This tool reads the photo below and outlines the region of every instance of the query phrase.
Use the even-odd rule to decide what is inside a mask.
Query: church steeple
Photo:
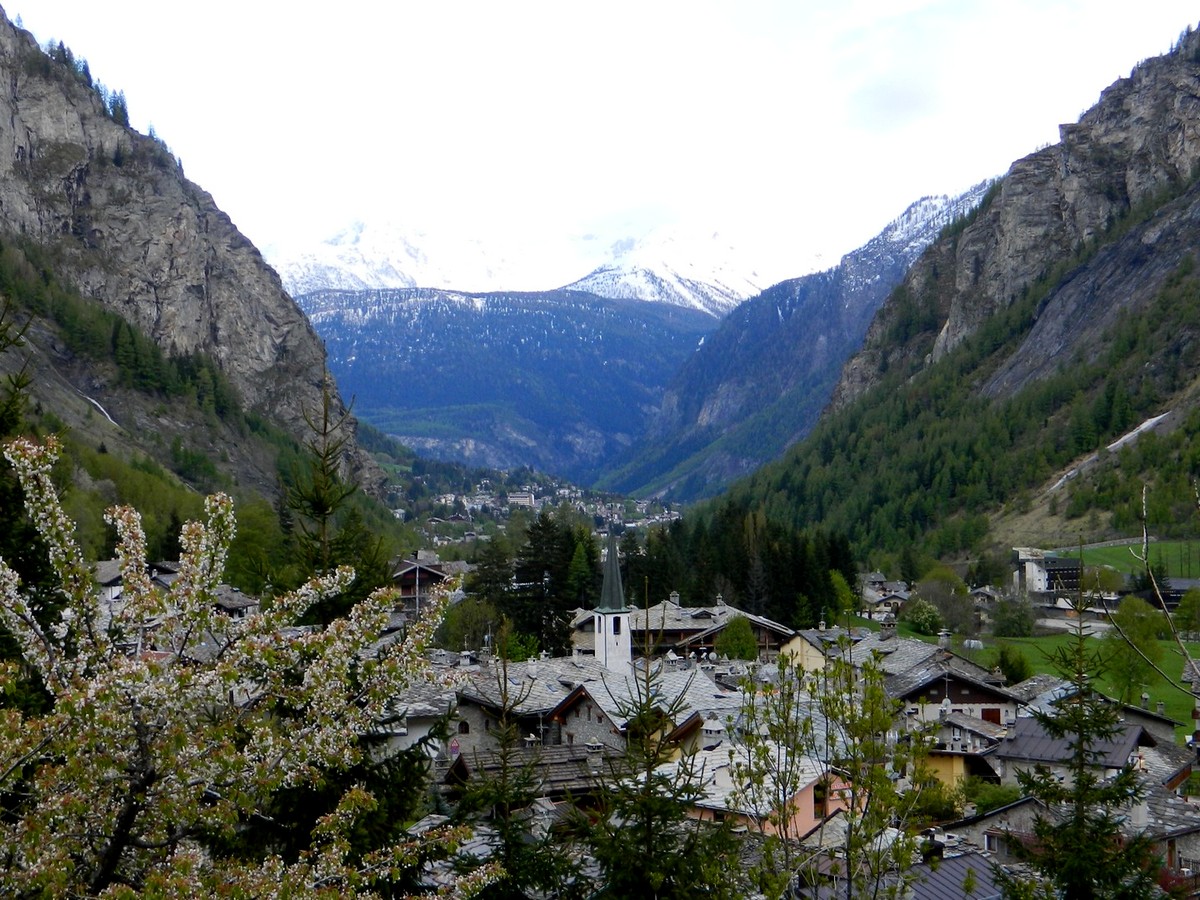
[[[615,531],[610,527],[609,531],[606,557],[603,572],[602,588],[600,600],[596,607],[596,611],[616,611],[627,610],[620,571],[619,560]]]
[[[632,637],[629,626],[630,609],[626,604],[622,585],[615,531],[610,527],[600,600],[594,611],[594,625],[595,653],[597,660],[607,668],[618,672],[627,669],[632,659]]]

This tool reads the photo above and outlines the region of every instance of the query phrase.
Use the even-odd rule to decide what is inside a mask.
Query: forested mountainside
[[[52,274],[61,287],[116,314],[147,337],[168,358],[204,355],[244,405],[298,439],[306,433],[305,414],[320,409],[325,370],[322,344],[273,271],[205,191],[185,178],[181,165],[161,141],[130,129],[124,95],[110,92],[61,44],[51,53],[42,52],[31,35],[0,16],[0,76],[9,87],[0,100],[0,141],[12,151],[0,155],[0,242],[37,258],[31,265]],[[85,393],[109,411],[117,426],[190,442],[193,434],[167,416],[124,415],[111,395],[115,386],[98,373],[60,371],[61,381],[40,377],[35,391],[57,383],[62,391]],[[273,481],[273,466],[255,460],[245,441],[228,440],[190,449],[235,461],[248,477]],[[350,440],[346,459],[369,486],[378,486],[378,469]],[[31,329],[29,352],[48,366],[61,346],[39,346],[40,329]],[[75,405],[50,396],[38,397],[68,416]],[[86,428],[83,419],[65,423]]]
[[[718,320],[698,310],[636,300],[613,300],[573,291],[479,294],[414,289],[358,292],[318,292],[298,298],[329,348],[330,366],[360,416],[424,454],[502,468],[529,466],[585,483],[645,430],[668,380]]]
[[[600,485],[629,493],[654,493],[685,502],[716,493],[735,479],[778,457],[790,445],[808,433],[828,401],[842,364],[859,347],[872,316],[920,253],[950,223],[968,214],[986,193],[985,182],[957,197],[927,197],[917,201],[869,243],[845,256],[835,268],[779,283],[735,308],[673,378],[664,395],[659,414],[650,419],[648,430],[631,450],[609,470]]]
[[[1200,369],[1200,280],[1194,272],[1200,249],[1200,188],[1196,181],[1200,149],[1200,38],[1190,33],[1166,56],[1147,61],[1108,88],[1077,124],[1062,127],[1062,141],[1014,163],[974,216],[948,231],[922,255],[870,324],[863,349],[846,365],[834,394],[834,410],[786,458],[737,485],[729,495],[740,503],[763,505],[779,521],[819,523],[848,532],[862,551],[894,549],[915,538],[940,555],[975,548],[985,543],[1060,543],[1137,530],[1143,482],[1150,484],[1149,525],[1158,532],[1194,530],[1197,522],[1189,479],[1198,474],[1196,379]],[[1160,414],[1154,428],[1117,446],[1118,438]]]

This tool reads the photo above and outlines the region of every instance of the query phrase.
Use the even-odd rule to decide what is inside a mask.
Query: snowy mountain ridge
[[[320,291],[425,288],[476,292],[576,290],[615,300],[639,300],[696,309],[718,318],[778,279],[817,270],[823,265],[820,257],[800,250],[783,255],[792,262],[783,270],[776,262],[773,274],[765,265],[759,243],[749,237],[734,239],[724,233],[695,226],[661,226],[637,233],[629,227],[580,235],[550,235],[477,238],[380,222],[357,222],[327,240],[304,247],[268,247],[263,253],[280,274],[286,288],[295,298]]]

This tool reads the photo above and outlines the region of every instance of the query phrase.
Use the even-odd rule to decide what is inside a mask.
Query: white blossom
[[[39,676],[54,704],[45,715],[0,708],[0,790],[22,799],[0,826],[0,895],[196,895],[335,897],[367,890],[373,879],[415,864],[426,850],[421,842],[404,841],[357,861],[349,853],[349,833],[374,799],[361,788],[352,789],[315,830],[311,848],[297,859],[227,860],[205,851],[205,835],[232,836],[280,787],[305,787],[324,770],[350,767],[361,757],[360,740],[400,689],[429,673],[421,653],[446,605],[443,595],[401,642],[378,643],[396,598],[392,590],[379,591],[326,629],[298,629],[297,622],[311,606],[348,588],[355,574],[346,568],[316,578],[236,625],[216,611],[214,599],[235,527],[232,499],[219,493],[206,500],[204,521],[184,525],[179,575],[168,592],[158,589],[148,576],[144,533],[136,510],[115,506],[106,516],[117,530],[123,601],[105,621],[98,587],[73,538],[74,526],[63,511],[49,475],[58,449],[52,438],[44,445],[18,439],[4,449],[25,490],[28,513],[45,542],[61,588],[62,612],[43,627],[12,569],[0,559],[0,620],[18,642],[25,667]],[[455,896],[470,896],[487,883],[487,873],[464,880]],[[0,691],[16,683],[22,667],[2,665]]]

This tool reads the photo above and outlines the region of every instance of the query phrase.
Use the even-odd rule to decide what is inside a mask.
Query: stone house
[[[586,658],[560,657],[506,663],[501,660],[489,660],[480,664],[479,671],[471,675],[457,689],[457,722],[452,730],[459,752],[494,749],[498,744],[494,731],[506,706],[515,720],[523,737],[542,744],[563,744],[558,724],[552,713],[575,688],[584,683],[599,685],[612,675],[595,660]]]
[[[1200,806],[1165,789],[1151,778],[1143,781],[1144,796],[1138,803],[1130,805],[1122,820],[1122,832],[1129,836],[1142,835],[1149,837],[1162,865],[1159,883],[1168,886],[1182,886],[1194,892],[1200,885],[1197,881],[1200,870]],[[947,824],[945,829],[988,853],[998,865],[1021,862],[1012,851],[1013,841],[1026,842],[1033,840],[1035,823],[1040,819],[1055,820],[1057,813],[1033,798],[1025,797],[1007,806]]]
[[[940,723],[951,713],[973,718],[999,727],[1016,721],[1019,702],[991,672],[947,651],[943,651],[884,679],[887,695],[904,702],[906,715],[924,723]]]
[[[566,744],[597,742],[616,749],[624,749],[630,720],[648,686],[644,671],[635,669],[625,676],[610,675],[601,681],[579,684],[551,712],[559,740]],[[664,725],[674,731],[694,714],[699,714],[702,732],[708,720],[722,722],[735,718],[742,706],[742,692],[719,687],[700,670],[672,670],[659,663],[651,663],[658,669],[648,679],[654,707],[663,715]]]

